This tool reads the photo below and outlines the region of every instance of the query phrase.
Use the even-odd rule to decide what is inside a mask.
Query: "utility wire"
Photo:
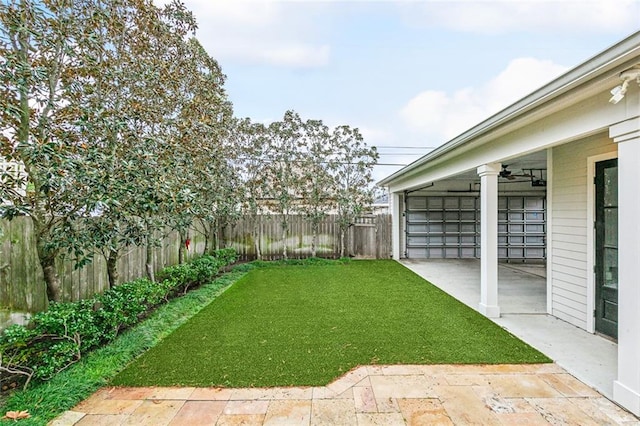
[[[436,147],[427,146],[429,147],[406,146],[388,146],[378,145],[374,145],[374,147],[379,148],[384,148],[403,149],[411,149],[428,150],[432,150],[436,148]]]

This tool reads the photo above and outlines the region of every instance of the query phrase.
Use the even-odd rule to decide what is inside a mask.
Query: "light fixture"
[[[614,95],[610,98],[609,102],[613,104],[617,104],[619,101],[623,99],[627,89],[628,84],[628,80],[625,80],[622,85],[617,86],[610,91],[611,95]]]
[[[640,84],[640,65],[636,65],[620,73],[619,78],[623,80],[623,83],[613,88],[610,92],[612,96],[609,101],[611,104],[616,104],[623,99],[625,95],[630,81],[634,79]]]

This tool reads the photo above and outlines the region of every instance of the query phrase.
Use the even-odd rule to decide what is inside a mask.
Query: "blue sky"
[[[199,26],[197,36],[211,55],[218,60],[227,77],[226,88],[236,116],[264,122],[280,119],[286,110],[293,109],[305,119],[321,119],[330,126],[345,124],[361,129],[367,144],[380,147],[380,163],[406,164],[418,158],[415,154],[424,154],[500,110],[556,77],[640,29],[640,0],[482,1],[328,1],[226,0],[182,0],[196,16]],[[376,181],[397,170],[401,166],[377,166],[374,173]],[[422,149],[388,148],[381,147],[418,147]]]

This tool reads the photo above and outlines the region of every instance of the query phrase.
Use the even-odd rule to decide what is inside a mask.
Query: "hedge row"
[[[114,339],[124,329],[136,324],[154,308],[176,296],[186,293],[190,288],[209,282],[219,273],[220,269],[236,261],[236,252],[232,249],[222,249],[209,256],[202,256],[189,263],[168,267],[159,273],[157,283],[144,278],[118,285],[91,299],[67,303],[51,303],[48,310],[34,315],[28,326],[14,325],[6,329],[0,336],[0,378],[4,388],[10,383],[23,383],[25,387],[32,381],[45,381],[81,358],[83,354]]]

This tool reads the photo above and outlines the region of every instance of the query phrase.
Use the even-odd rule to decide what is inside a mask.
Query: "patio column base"
[[[631,389],[620,382],[621,381],[616,380],[613,384],[613,398],[615,402],[616,402],[637,416],[640,416],[640,394]]]
[[[500,318],[500,307],[497,305],[486,305],[480,302],[479,307],[479,312],[485,316],[489,318]]]

